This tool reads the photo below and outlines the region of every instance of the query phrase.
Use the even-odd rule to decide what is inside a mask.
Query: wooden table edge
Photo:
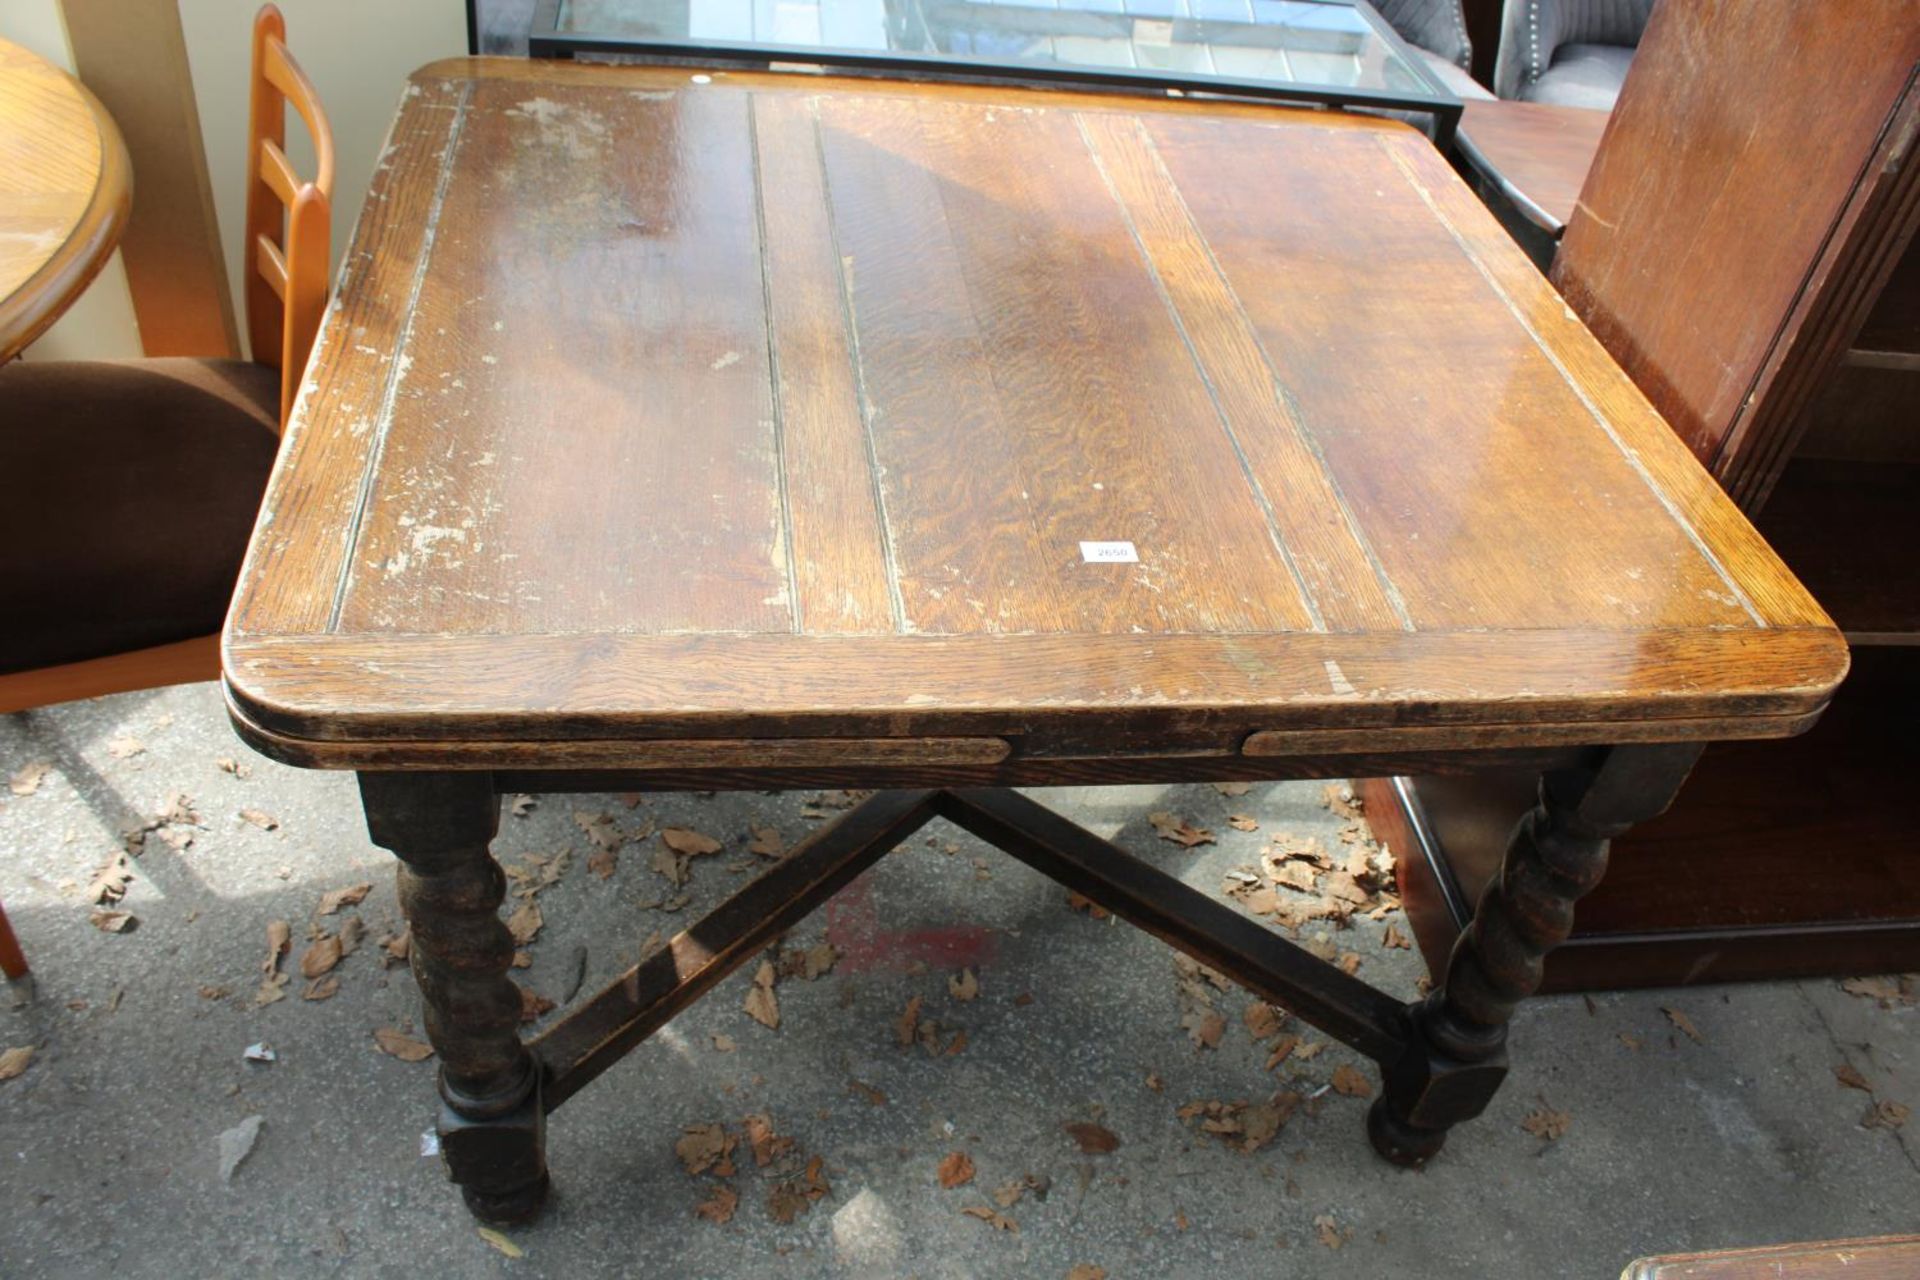
[[[123,235],[131,209],[133,174],[121,132],[103,104],[76,78],[57,67],[91,110],[101,145],[100,166],[92,196],[61,247],[11,294],[0,300],[0,363],[5,363],[43,334],[100,273]]]
[[[459,665],[424,636],[422,657],[400,660],[375,637],[225,637],[222,664],[229,707],[242,734],[281,758],[313,760],[318,767],[351,767],[358,756],[392,755],[408,743],[421,754],[526,761],[535,749],[599,760],[632,756],[644,742],[839,742],[934,740],[930,753],[958,751],[961,740],[1012,743],[1015,754],[1061,739],[1097,755],[1102,736],[1154,743],[1165,754],[1227,751],[1274,757],[1321,749],[1366,750],[1527,747],[1584,742],[1712,740],[1790,736],[1807,728],[1824,709],[1848,668],[1848,651],[1838,632],[1824,627],[1683,633],[1696,647],[1698,668],[1673,682],[1683,690],[1631,697],[1612,690],[1553,696],[1517,688],[1451,700],[1412,690],[1361,690],[1281,698],[1246,686],[1235,696],[1010,706],[990,700],[927,706],[759,705],[745,692],[736,705],[617,701],[602,683],[591,702],[562,689],[567,673],[622,666],[647,674],[644,683],[658,696],[663,665],[633,658],[672,638],[591,636],[475,637],[470,643],[511,642],[522,647],[512,659],[534,691],[519,704],[482,707],[441,704],[412,682],[418,664],[445,669]],[[1757,639],[1791,648],[1795,679],[1740,685],[1723,676],[1717,688],[1703,682],[1716,665],[1740,671],[1744,645]],[[1317,649],[1354,638],[1307,633],[1282,639],[1307,650],[1304,666],[1318,670]],[[344,672],[354,701],[327,696],[326,683]],[[390,692],[370,695],[363,676],[379,668]],[[1228,650],[1249,637],[1198,637]],[[1408,643],[1446,641],[1448,633],[1423,633]],[[762,641],[804,644],[808,638],[772,636]],[[1616,637],[1623,647],[1646,633],[1622,632]],[[1541,633],[1539,644],[1562,644],[1556,633]],[[876,645],[913,638],[868,637]]]

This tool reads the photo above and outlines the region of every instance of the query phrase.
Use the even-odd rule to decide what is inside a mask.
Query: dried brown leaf
[[[1663,1006],[1663,1011],[1673,1026],[1697,1043],[1704,1044],[1706,1039],[1689,1017],[1678,1009]]]
[[[1224,1017],[1212,1009],[1196,1007],[1188,1010],[1182,1016],[1180,1024],[1197,1048],[1218,1049],[1228,1024]]]
[[[121,933],[130,931],[137,926],[138,919],[130,911],[97,908],[89,915],[89,922],[96,928],[108,933]]]
[[[730,1176],[735,1172],[730,1156],[739,1138],[717,1123],[701,1123],[684,1127],[682,1135],[675,1143],[674,1150],[689,1175],[696,1176],[711,1171],[720,1177]]]
[[[1220,782],[1211,784],[1216,791],[1225,798],[1236,798],[1248,794],[1252,788],[1252,784],[1247,782]]]
[[[277,818],[257,808],[244,808],[238,811],[238,815],[241,819],[258,828],[265,831],[275,830],[280,825]]]
[[[603,880],[611,878],[617,872],[617,851],[605,849],[597,849],[587,858],[587,866],[590,872]]]
[[[1265,1040],[1279,1032],[1287,1021],[1287,1014],[1264,1001],[1254,1001],[1246,1006],[1243,1012],[1243,1021],[1253,1039],[1257,1042]]]
[[[1832,1068],[1833,1074],[1840,1085],[1872,1094],[1872,1086],[1862,1074],[1850,1064],[1843,1063]]]
[[[1388,949],[1411,949],[1411,941],[1397,929],[1393,924],[1389,923],[1383,933],[1383,946]]]
[[[1088,1154],[1108,1154],[1121,1147],[1121,1140],[1109,1130],[1096,1123],[1082,1121],[1066,1123],[1063,1128],[1068,1135],[1073,1138],[1081,1151]]]
[[[371,882],[363,882],[330,891],[324,893],[317,909],[317,915],[331,915],[337,913],[342,907],[358,905],[369,895],[373,886]]]
[[[996,1230],[1016,1234],[1019,1230],[1017,1223],[989,1206],[965,1206],[960,1213],[982,1220]]]
[[[1367,1076],[1349,1064],[1341,1064],[1334,1072],[1331,1081],[1332,1086],[1336,1092],[1346,1097],[1367,1098],[1372,1096],[1373,1086]]]
[[[130,734],[120,734],[109,740],[106,745],[108,753],[113,759],[122,760],[145,752],[146,748],[142,741]]]
[[[411,947],[410,926],[404,926],[400,932],[381,940],[382,958],[383,967],[407,963],[410,957]]]
[[[1554,1141],[1563,1136],[1570,1127],[1572,1118],[1570,1113],[1553,1109],[1543,1102],[1542,1105],[1530,1112],[1521,1122],[1521,1128],[1543,1141]]]
[[[12,795],[19,797],[32,796],[53,767],[50,761],[32,761],[22,767],[9,777],[9,789]]]
[[[1332,1216],[1323,1214],[1314,1218],[1317,1240],[1323,1246],[1331,1250],[1339,1250],[1353,1238],[1354,1232],[1352,1227],[1341,1228]]]
[[[555,1007],[555,1001],[527,987],[519,987],[521,1002],[520,1020],[523,1024],[536,1021]]]
[[[1339,817],[1351,820],[1363,819],[1363,806],[1349,782],[1328,783],[1323,789],[1322,798],[1326,807]]]
[[[975,1176],[975,1166],[969,1155],[963,1151],[956,1150],[948,1154],[940,1163],[937,1169],[937,1175],[940,1186],[944,1189],[950,1189],[972,1182]]]
[[[773,989],[777,974],[771,962],[762,960],[744,1002],[745,1011],[757,1021],[771,1029],[778,1029],[780,1022],[780,1013],[777,999]]]
[[[420,1062],[433,1055],[433,1049],[431,1045],[397,1029],[398,1028],[377,1028],[372,1035],[379,1051],[406,1062]]]
[[[340,985],[339,975],[329,974],[309,984],[302,994],[302,999],[309,1001],[323,1001],[330,998],[338,992]]]
[[[36,1046],[9,1047],[0,1053],[0,1081],[13,1079],[23,1074],[29,1066],[36,1052]]]
[[[903,1048],[911,1047],[917,1038],[920,1013],[923,1001],[921,996],[915,995],[909,999],[902,1014],[893,1021],[892,1025],[897,1045]]]
[[[99,905],[111,905],[119,902],[125,895],[128,884],[134,877],[131,865],[124,853],[116,853],[112,858],[95,870],[83,894],[88,902]]]
[[[1233,829],[1244,832],[1252,832],[1259,830],[1259,824],[1252,816],[1244,814],[1231,814],[1228,819],[1228,823]]]
[[[1860,1123],[1861,1127],[1870,1129],[1881,1128],[1896,1130],[1902,1128],[1910,1116],[1910,1109],[1906,1105],[1890,1100],[1879,1100],[1870,1105],[1863,1114]]]
[[[520,947],[530,946],[544,926],[543,914],[537,901],[528,898],[508,916],[507,926],[514,941]]]
[[[1159,811],[1148,814],[1148,820],[1159,838],[1190,849],[1199,845],[1216,843],[1214,835],[1209,830],[1191,826],[1182,818],[1168,811]]]
[[[1067,902],[1071,910],[1083,912],[1095,920],[1106,919],[1110,914],[1107,910],[1094,903],[1089,899],[1073,891],[1067,891]]]
[[[969,967],[950,977],[948,981],[949,991],[953,998],[962,1002],[970,1002],[977,998],[980,988],[976,973]]]
[[[769,826],[754,826],[750,828],[752,837],[747,847],[749,852],[759,856],[776,859],[782,857],[786,851],[783,839],[776,828]]]
[[[340,939],[332,934],[323,934],[310,943],[300,958],[299,969],[302,976],[311,981],[332,970],[341,960],[343,953]]]
[[[723,844],[692,829],[669,827],[660,831],[660,839],[673,851],[687,857],[710,855],[720,852]]]
[[[739,1199],[738,1194],[733,1188],[723,1183],[717,1183],[708,1199],[697,1204],[694,1211],[697,1216],[717,1225],[724,1225],[732,1219],[737,1208]]]
[[[1105,1269],[1093,1264],[1077,1264],[1070,1269],[1065,1280],[1107,1280],[1107,1273]]]

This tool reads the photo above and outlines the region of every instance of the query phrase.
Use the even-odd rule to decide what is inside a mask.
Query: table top
[[[966,759],[1012,753],[1290,749],[1319,735],[1353,746],[1684,740],[1791,733],[1824,705],[1847,662],[1832,625],[1421,135],[1390,121],[1277,108],[799,76],[463,59],[425,67],[408,88],[281,451],[224,639],[229,696],[243,734],[306,764],[629,760],[640,743],[862,739]]]
[[[1509,100],[1475,101],[1466,103],[1456,144],[1472,166],[1498,185],[1524,217],[1556,237],[1562,233],[1572,216],[1611,114],[1606,111]]]
[[[1365,0],[1072,0],[1039,4],[986,0],[720,0],[689,6],[682,0],[546,0],[534,18],[531,40],[535,56],[584,51],[620,51],[701,60],[793,61],[904,72],[918,78],[945,72],[1194,90],[1433,111],[1452,123],[1460,102]]]
[[[0,363],[10,358],[47,328],[98,273],[119,241],[131,203],[131,169],[119,131],[99,101],[71,76],[19,46],[0,39]]]

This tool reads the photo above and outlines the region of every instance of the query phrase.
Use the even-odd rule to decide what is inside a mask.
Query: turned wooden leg
[[[1538,803],[1521,819],[1508,842],[1500,875],[1484,891],[1472,921],[1452,949],[1443,986],[1408,1008],[1410,1031],[1406,1052],[1383,1068],[1383,1092],[1368,1113],[1368,1131],[1375,1148],[1391,1162],[1417,1167],[1440,1150],[1449,1127],[1482,1113],[1507,1073],[1506,1027],[1517,1004],[1539,987],[1545,955],[1570,935],[1576,901],[1598,884],[1605,870],[1610,842],[1634,824],[1664,812],[1701,752],[1697,743],[1612,747],[1591,767],[1547,774],[1541,780]]]
[[[487,848],[498,826],[498,802],[486,773],[362,773],[358,777],[372,841],[398,856],[398,897],[412,931],[411,964],[423,998],[424,1025],[441,1062],[438,1083],[442,1104],[438,1125],[443,1159],[474,1215],[491,1223],[525,1222],[538,1213],[550,1188],[544,1154],[544,1112],[536,1063],[518,1036],[522,998],[508,975],[515,945],[498,912],[505,893],[505,876]]]

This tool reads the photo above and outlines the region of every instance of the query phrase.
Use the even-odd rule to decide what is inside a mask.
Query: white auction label
[[[1081,541],[1079,545],[1084,563],[1138,563],[1140,558],[1132,541]]]

